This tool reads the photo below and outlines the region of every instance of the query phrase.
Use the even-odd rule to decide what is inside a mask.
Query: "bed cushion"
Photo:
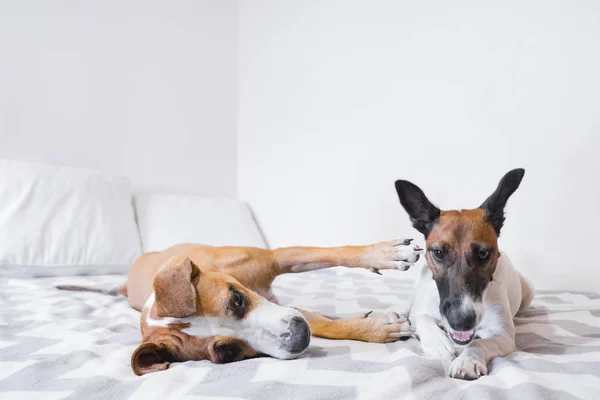
[[[260,247],[265,249],[266,245],[260,232],[249,207],[246,203],[240,201],[227,199],[217,199],[171,194],[142,193],[134,195],[137,217],[144,251],[159,251],[180,243],[195,243],[218,246],[226,245]]]
[[[88,169],[4,160],[0,160],[0,275],[26,276],[60,275],[71,273],[110,273],[127,271],[132,261],[142,252],[132,204],[129,182],[123,178],[108,176]]]

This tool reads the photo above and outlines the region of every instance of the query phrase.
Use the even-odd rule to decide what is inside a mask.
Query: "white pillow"
[[[126,272],[134,260],[142,251],[134,214],[129,182],[123,178],[105,176],[96,171],[78,168],[0,160],[0,274],[38,276],[77,273],[93,274]]]
[[[179,243],[195,243],[218,246],[227,245],[235,246],[266,247],[262,236],[247,204],[236,200],[222,199],[212,199],[195,196],[189,196],[162,194],[139,194],[134,196],[137,216],[144,251],[160,251]]]

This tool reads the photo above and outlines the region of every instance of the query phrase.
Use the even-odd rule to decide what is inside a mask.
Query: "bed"
[[[387,345],[313,338],[305,355],[292,361],[260,358],[219,366],[206,361],[175,363],[168,370],[137,377],[130,367],[130,355],[140,343],[139,313],[129,307],[126,298],[95,293],[59,291],[56,284],[86,285],[115,290],[123,281],[130,265],[142,252],[164,249],[176,243],[192,242],[213,245],[268,247],[247,204],[235,200],[207,199],[194,196],[153,193],[132,193],[128,180],[84,169],[0,160],[0,351],[0,399],[140,399],[191,398],[276,400],[285,399],[427,399],[431,398],[498,399],[600,399],[600,294],[573,292],[538,292],[530,311],[516,319],[518,352],[492,362],[490,375],[473,382],[449,379],[440,360],[424,357],[416,338]],[[369,311],[404,310],[414,285],[406,273],[385,270],[382,277],[364,270],[337,268],[278,277],[273,288],[281,303],[342,317],[356,316]]]
[[[437,360],[423,356],[416,338],[387,345],[348,341],[335,341],[313,338],[307,352],[297,360],[254,359],[219,366],[208,361],[174,363],[168,370],[139,377],[130,369],[130,356],[140,342],[139,313],[129,308],[126,298],[94,293],[59,291],[54,286],[58,284],[82,284],[113,290],[125,279],[122,275],[46,278],[0,278],[0,399],[110,399],[192,398],[238,399],[387,399],[404,398],[419,399],[442,398],[481,399],[591,399],[600,398],[600,294],[591,293],[550,291],[538,293],[530,310],[516,319],[518,353],[493,361],[489,375],[471,383],[446,377],[443,365]],[[385,272],[383,277],[361,270],[335,269],[283,276],[276,279],[274,291],[281,303],[307,308],[331,315],[352,316],[372,310],[399,309],[406,303],[414,283],[397,272]]]

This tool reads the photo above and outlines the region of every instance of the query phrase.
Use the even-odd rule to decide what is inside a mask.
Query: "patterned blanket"
[[[167,371],[136,377],[130,367],[130,356],[140,341],[137,312],[129,308],[125,298],[92,293],[58,291],[55,284],[93,285],[112,289],[125,280],[123,276],[98,276],[33,279],[0,279],[0,399],[143,399],[188,398],[285,400],[298,399],[420,399],[439,398],[483,399],[600,399],[600,294],[568,292],[538,292],[529,313],[516,319],[518,352],[492,363],[489,376],[470,382],[447,378],[440,360],[424,357],[416,339],[389,344],[374,344],[350,341],[335,341],[313,338],[307,352],[300,359],[284,361],[267,358],[254,359],[226,365],[216,365],[207,361],[174,363]],[[386,272],[382,277],[365,271],[336,268],[317,272],[283,276],[276,280],[274,291],[282,304],[291,304],[331,315],[352,316],[371,310],[402,309],[413,288],[412,282],[402,278],[402,273]]]

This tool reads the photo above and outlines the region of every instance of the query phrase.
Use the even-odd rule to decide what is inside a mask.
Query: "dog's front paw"
[[[351,325],[353,339],[367,342],[384,343],[394,342],[404,337],[409,337],[413,335],[414,331],[409,320],[405,317],[398,314],[392,311],[380,314],[375,314],[371,311],[362,316],[345,321]]]
[[[420,255],[425,251],[415,244],[411,244],[412,239],[398,239],[393,241],[377,243],[369,246],[364,256],[364,264],[370,268],[372,272],[378,273],[380,269],[394,269],[404,271],[419,260]]]
[[[420,335],[421,346],[425,355],[433,357],[442,358],[448,361],[454,360],[456,356],[456,350],[453,344],[441,330],[434,332],[421,332]]]
[[[484,362],[482,362],[476,358],[468,356],[462,355],[453,361],[450,365],[450,371],[449,373],[450,377],[459,379],[468,380],[474,380],[484,375],[487,375],[487,367]]]

